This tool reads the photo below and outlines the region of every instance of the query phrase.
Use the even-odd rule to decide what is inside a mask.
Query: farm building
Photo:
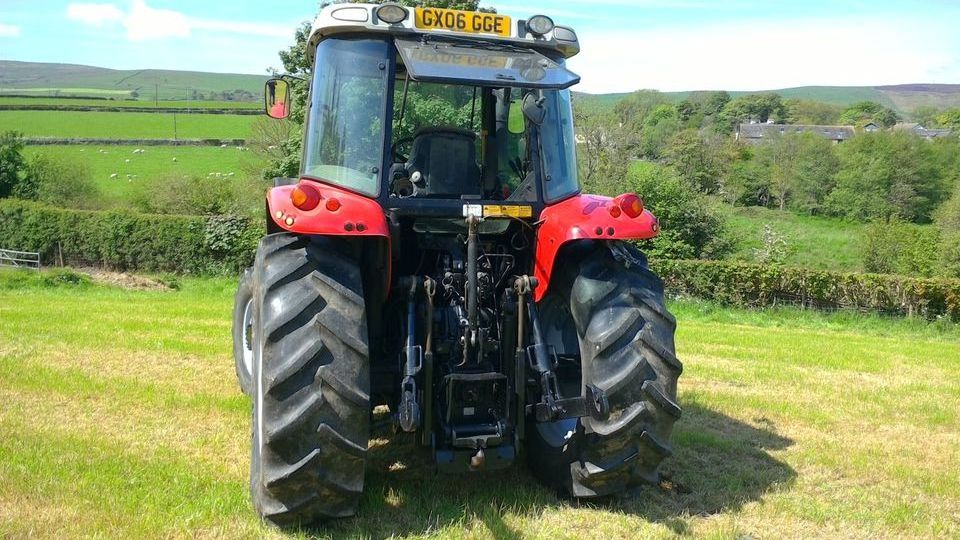
[[[900,123],[893,127],[897,130],[910,131],[924,139],[931,140],[950,136],[954,132],[950,129],[929,129],[917,123]]]
[[[791,133],[802,133],[807,132],[816,134],[837,143],[843,142],[855,136],[855,130],[853,126],[798,125],[776,124],[767,123],[763,124],[739,124],[736,131],[736,139],[744,141],[750,144],[758,144],[767,139]]]

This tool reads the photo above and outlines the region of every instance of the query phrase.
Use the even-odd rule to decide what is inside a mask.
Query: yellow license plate
[[[416,8],[415,15],[415,23],[417,28],[431,30],[444,30],[463,33],[486,34],[492,34],[507,37],[511,36],[511,18],[507,16],[487,13],[472,12],[435,8]]]
[[[533,210],[531,206],[497,205],[487,205],[483,207],[483,213],[484,217],[502,217],[525,218],[532,218]]]

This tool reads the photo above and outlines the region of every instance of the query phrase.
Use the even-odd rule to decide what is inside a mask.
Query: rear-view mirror
[[[269,79],[265,86],[265,102],[266,112],[269,117],[276,119],[285,119],[289,116],[290,110],[290,86],[288,81],[281,79]]]
[[[539,92],[528,92],[523,99],[522,110],[524,115],[528,121],[538,126],[542,125],[545,119],[547,111],[543,104],[545,100],[541,97]]]

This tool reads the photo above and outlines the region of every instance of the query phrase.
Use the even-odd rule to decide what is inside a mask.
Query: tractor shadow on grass
[[[733,511],[769,492],[788,486],[797,475],[790,467],[770,456],[768,452],[789,447],[794,441],[777,434],[775,426],[765,418],[751,419],[754,426],[693,403],[685,403],[683,417],[674,430],[674,455],[661,465],[663,480],[660,485],[641,488],[628,495],[597,502],[585,503],[564,499],[539,485],[522,462],[505,471],[473,475],[440,475],[433,472],[429,451],[415,446],[408,435],[392,435],[387,428],[377,430],[371,440],[365,493],[358,517],[332,523],[315,532],[321,536],[386,538],[391,536],[424,535],[448,527],[484,525],[486,531],[475,531],[500,539],[522,538],[527,535],[502,520],[505,514],[537,519],[545,510],[575,508],[631,514],[649,521],[663,524],[680,535],[688,530],[687,518]]]

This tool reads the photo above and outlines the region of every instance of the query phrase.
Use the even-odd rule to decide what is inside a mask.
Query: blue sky
[[[521,17],[541,12],[552,16],[559,23],[574,26],[580,34],[583,51],[570,65],[582,76],[581,91],[608,92],[653,88],[669,91],[699,89],[755,90],[805,85],[871,85],[919,82],[960,83],[960,1],[818,0],[787,1],[767,0],[536,0],[508,0],[482,3]],[[160,68],[259,74],[280,64],[276,52],[290,43],[293,27],[317,14],[317,0],[98,0],[94,2],[62,0],[0,0],[0,59],[77,63],[123,69]]]

